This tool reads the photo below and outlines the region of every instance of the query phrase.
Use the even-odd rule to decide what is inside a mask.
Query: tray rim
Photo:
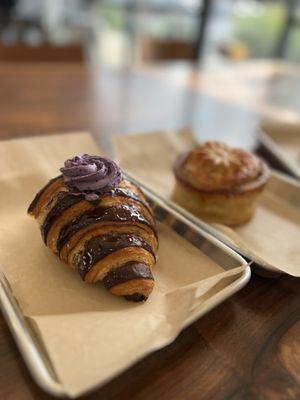
[[[300,167],[295,166],[295,164],[288,159],[285,154],[281,150],[276,143],[270,136],[263,127],[258,128],[257,137],[260,144],[272,154],[285,168],[294,178],[299,179],[300,179]]]
[[[38,342],[39,340],[35,335],[20,308],[8,281],[5,276],[0,267],[0,306],[4,317],[14,338],[15,342],[32,377],[39,387],[48,393],[57,397],[69,397],[61,382],[53,376],[53,373],[47,365],[45,358],[39,350]],[[237,260],[243,268],[241,275],[237,277],[235,281],[231,283],[213,296],[209,306],[203,307],[184,322],[178,334],[194,322],[237,292],[247,284],[251,276],[251,271],[248,262],[237,252],[225,244],[213,235],[205,230],[193,221],[187,218],[164,199],[157,195],[128,174],[126,174],[132,180],[137,182],[147,196],[151,198],[157,203],[189,226],[229,255]],[[167,343],[142,355],[141,357],[125,367],[122,371],[118,371],[115,376],[110,377],[109,380],[91,388],[89,391],[95,390],[103,385],[138,362],[147,355],[169,344]],[[171,343],[175,340],[174,336],[169,343]]]

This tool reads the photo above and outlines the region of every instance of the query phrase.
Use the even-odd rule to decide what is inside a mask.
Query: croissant
[[[85,282],[91,283],[102,281],[107,290],[114,295],[123,296],[128,300],[137,302],[146,300],[154,288],[154,279],[152,273],[152,268],[156,261],[156,254],[158,246],[157,230],[153,213],[141,189],[125,178],[117,164],[107,158],[83,154],[66,161],[61,169],[62,174],[52,179],[37,194],[28,209],[28,213],[35,218],[40,226],[42,238],[46,245],[67,265],[77,271]]]

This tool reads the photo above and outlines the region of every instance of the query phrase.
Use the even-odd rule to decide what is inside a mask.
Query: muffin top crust
[[[239,148],[233,148],[224,143],[215,141],[207,141],[197,146],[192,150],[180,155],[176,160],[174,168],[176,176],[179,180],[199,190],[206,191],[229,191],[235,188],[241,187],[258,179],[266,169],[265,163],[252,153]]]

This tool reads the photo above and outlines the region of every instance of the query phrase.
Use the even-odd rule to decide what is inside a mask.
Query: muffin
[[[255,212],[258,198],[267,182],[269,175],[269,169],[263,161],[253,154],[242,149],[230,147],[224,143],[213,141],[208,141],[197,146],[192,150],[179,155],[174,164],[174,171],[176,179],[176,183],[173,195],[173,200],[197,216],[209,222],[219,223],[231,226],[236,226],[244,224],[252,218]]]

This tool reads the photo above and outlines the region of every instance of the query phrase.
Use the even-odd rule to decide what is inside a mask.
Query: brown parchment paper
[[[243,272],[244,266],[225,271],[204,254],[164,225],[159,224],[159,259],[154,271],[156,286],[149,300],[144,304],[134,304],[111,295],[102,287],[101,283],[93,285],[84,284],[76,274],[61,263],[42,243],[37,223],[26,214],[27,206],[39,188],[55,175],[65,159],[80,152],[101,153],[89,135],[85,133],[79,133],[6,141],[0,142],[0,265],[9,281],[15,296],[23,312],[32,323],[43,343],[53,367],[67,394],[74,397],[108,380],[150,352],[169,343],[177,336],[185,322],[200,308],[209,307],[211,300],[215,294],[227,289]]]
[[[256,215],[249,223],[234,229],[225,226],[214,224],[213,226],[225,235],[228,241],[245,251],[261,264],[267,267],[272,267],[295,276],[300,276],[300,248],[299,244],[300,234],[300,187],[288,183],[276,176],[272,176],[266,189],[261,197]],[[192,133],[187,128],[180,131],[158,132],[125,136],[114,136],[114,143],[117,157],[123,167],[143,183],[167,199],[171,199],[173,189],[175,184],[175,180],[172,170],[173,162],[178,154],[193,147],[195,143]]]

